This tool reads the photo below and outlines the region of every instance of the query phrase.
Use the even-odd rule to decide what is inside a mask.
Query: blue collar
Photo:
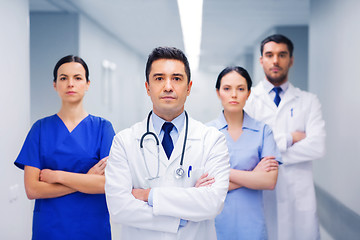
[[[165,120],[161,118],[153,112],[152,117],[152,119],[154,130],[157,136],[159,136],[163,125],[166,121]],[[180,115],[171,121],[174,125],[173,131],[174,130],[177,132],[175,133],[180,133],[184,126],[185,116],[185,112],[183,111]]]
[[[266,92],[269,93],[273,90],[274,86],[274,85],[267,80],[266,79],[263,81],[263,85]],[[284,93],[288,90],[289,86],[289,82],[287,81],[281,85],[280,84],[280,88],[281,88],[283,93]]]
[[[249,116],[244,110],[243,112],[243,124],[242,129],[249,129],[255,131],[260,131],[259,126],[256,121]],[[228,125],[225,118],[224,113],[223,111],[222,111],[217,120],[217,128],[220,130],[227,129]]]

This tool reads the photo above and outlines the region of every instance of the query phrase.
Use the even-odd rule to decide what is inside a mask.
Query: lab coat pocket
[[[289,130],[290,132],[299,131],[304,132],[305,130],[305,118],[306,114],[301,108],[297,107],[292,107],[291,109],[290,107],[289,118]]]
[[[201,176],[204,172],[204,168],[192,169],[190,167],[186,173],[187,175],[185,176],[184,187],[194,187],[197,181]]]

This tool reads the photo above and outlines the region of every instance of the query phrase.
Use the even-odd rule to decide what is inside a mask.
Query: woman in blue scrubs
[[[60,111],[56,114],[39,120],[33,125],[15,162],[16,166],[24,170],[24,176],[26,193],[29,199],[36,199],[33,218],[33,232],[32,239],[60,240],[69,239],[102,239],[111,239],[109,217],[104,192],[104,186],[105,182],[104,171],[108,154],[115,134],[111,123],[105,119],[88,114],[83,107],[83,98],[90,85],[88,67],[82,59],[76,56],[69,55],[59,60],[53,71],[54,77],[53,85],[61,99],[62,103]]]
[[[216,217],[215,222],[217,234],[219,240],[244,239],[267,239],[266,229],[263,208],[262,190],[273,190],[276,184],[278,171],[278,162],[281,158],[280,153],[275,143],[271,129],[263,123],[255,120],[245,113],[243,108],[250,94],[252,82],[250,77],[246,70],[240,67],[227,67],[219,74],[216,85],[216,91],[224,109],[218,118],[207,124],[217,128],[226,136],[230,157],[230,166],[231,164],[229,191],[227,195],[222,213]]]

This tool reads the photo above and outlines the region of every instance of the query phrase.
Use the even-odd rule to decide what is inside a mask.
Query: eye
[[[269,53],[265,54],[265,57],[270,58],[274,55],[272,54]]]
[[[79,81],[83,79],[80,77],[76,77],[76,81],[77,80]]]
[[[225,91],[227,91],[231,88],[227,87],[224,87],[223,90]]]
[[[239,90],[241,91],[245,91],[245,88],[244,87],[240,87]]]
[[[61,77],[58,79],[62,81],[66,80],[66,77]]]
[[[163,80],[163,78],[159,76],[160,77],[156,77],[155,80],[159,81]]]
[[[180,81],[182,79],[179,77],[174,77],[173,79],[176,81]]]

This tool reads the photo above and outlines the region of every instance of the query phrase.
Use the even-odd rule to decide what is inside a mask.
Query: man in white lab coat
[[[153,110],[144,121],[137,123],[131,127],[120,132],[115,136],[105,171],[106,182],[105,187],[106,198],[112,222],[122,224],[121,240],[132,239],[216,239],[214,220],[215,216],[221,212],[228,188],[230,171],[228,150],[225,138],[221,133],[214,128],[207,127],[201,123],[187,116],[184,107],[185,101],[191,90],[190,70],[188,61],[183,52],[175,48],[161,47],[154,49],[149,56],[146,68],[146,90],[153,103]],[[152,132],[143,137],[145,132]],[[160,146],[156,145],[157,138]]]
[[[283,164],[279,169],[277,185],[274,192],[264,191],[265,216],[270,240],[290,240],[302,239],[307,240],[320,238],[316,209],[316,203],[312,170],[312,161],[320,158],[324,155],[325,147],[325,124],[322,117],[320,102],[314,94],[300,90],[288,82],[288,72],[294,61],[292,41],[280,34],[275,34],[264,39],[261,44],[261,49],[260,63],[264,69],[265,79],[252,89],[252,93],[245,107],[246,112],[251,116],[270,125],[273,131],[275,139],[282,155]]]

